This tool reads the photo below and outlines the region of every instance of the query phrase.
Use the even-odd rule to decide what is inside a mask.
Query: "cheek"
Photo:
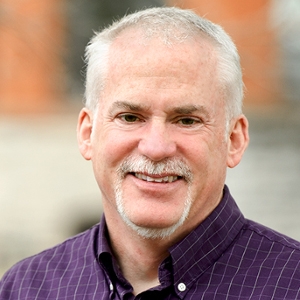
[[[115,183],[117,179],[116,170],[118,166],[118,153],[120,153],[119,146],[112,142],[115,139],[107,138],[103,138],[103,136],[98,135],[96,139],[95,138],[93,142],[93,146],[92,165],[96,181],[101,191],[102,195],[103,204],[106,202],[105,199],[114,199],[114,190]]]
[[[93,142],[93,162],[97,167],[97,169],[103,169],[107,172],[111,171],[118,167],[123,160],[132,153],[137,146],[137,142],[131,138],[129,138],[126,134],[111,130],[112,131],[101,132],[97,136]]]
[[[199,176],[204,179],[211,174],[221,172],[226,168],[226,162],[227,146],[224,142],[224,136],[219,136],[214,139],[209,141],[209,140],[206,141],[202,140],[197,143],[193,142],[193,147],[190,147],[188,151],[192,168],[193,168],[198,175]]]

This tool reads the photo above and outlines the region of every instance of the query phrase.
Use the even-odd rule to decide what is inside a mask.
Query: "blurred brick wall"
[[[63,60],[65,31],[64,0],[1,0],[0,7],[0,113],[28,113],[52,111],[64,103],[65,77]],[[269,27],[269,10],[270,0],[253,0],[249,1],[231,0],[167,0],[166,4],[195,9],[193,10],[222,25],[225,29],[232,36],[238,47],[244,72],[244,79],[247,89],[245,103],[264,104],[277,103],[281,98],[281,85],[277,64],[279,55],[274,32]]]
[[[1,0],[0,7],[0,113],[30,113],[50,111],[56,108],[62,101],[64,86],[63,66],[62,62],[64,30],[64,23],[62,5],[63,0]]]
[[[275,33],[270,26],[270,10],[271,0],[250,0],[248,1],[234,0],[168,0],[167,4],[192,9],[197,12],[200,16],[204,16],[209,19],[221,25],[231,35],[237,46],[240,54],[246,88],[246,92],[245,103],[249,105],[252,104],[258,105],[269,104],[274,104],[282,101],[281,88],[280,71],[278,66],[280,56]]]

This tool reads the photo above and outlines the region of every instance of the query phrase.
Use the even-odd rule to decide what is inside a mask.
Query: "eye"
[[[178,123],[185,126],[189,126],[194,125],[200,123],[201,123],[201,121],[197,119],[188,117],[185,117],[180,119],[179,118]]]
[[[138,116],[131,114],[122,114],[118,116],[118,118],[127,123],[133,123],[141,121],[141,120]]]

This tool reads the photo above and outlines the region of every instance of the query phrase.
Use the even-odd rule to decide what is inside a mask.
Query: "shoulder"
[[[68,264],[70,260],[75,261],[80,257],[85,256],[82,254],[92,254],[87,252],[91,248],[90,245],[94,243],[94,241],[98,226],[96,225],[86,231],[74,236],[55,246],[51,248],[45,250],[33,256],[27,258],[21,261],[12,267],[11,271],[35,267],[43,268],[43,266],[46,267],[58,265],[63,265]]]
[[[222,276],[222,284],[220,284],[220,288],[228,289],[227,293],[238,299],[251,299],[256,298],[252,295],[258,295],[265,299],[299,299],[300,277],[300,243],[284,235],[262,225],[246,219],[244,225],[235,239],[223,254],[218,261],[213,272],[216,272]],[[215,273],[208,272],[209,279]],[[243,293],[244,297],[240,297]],[[231,289],[234,285],[236,287]]]
[[[251,266],[258,265],[261,267],[263,266],[273,274],[280,274],[289,278],[295,277],[300,285],[300,242],[260,224],[246,219],[246,222],[242,230],[233,247],[247,260]]]
[[[254,242],[256,241],[257,242],[275,245],[279,248],[281,248],[300,254],[300,242],[293,239],[272,229],[267,227],[263,225],[247,219],[243,229],[244,233],[244,235],[248,236],[252,238]]]
[[[18,295],[22,295],[22,293],[28,293],[34,290],[42,289],[51,291],[50,282],[51,285],[59,279],[68,281],[73,280],[78,280],[81,275],[77,272],[84,272],[84,270],[89,268],[91,269],[95,261],[95,253],[94,248],[95,238],[97,234],[98,226],[95,226],[90,229],[80,234],[73,237],[54,247],[46,250],[38,254],[23,260],[14,265],[3,277],[0,282],[0,299],[20,299],[10,296],[14,293],[18,293]],[[2,298],[5,294],[10,295]]]

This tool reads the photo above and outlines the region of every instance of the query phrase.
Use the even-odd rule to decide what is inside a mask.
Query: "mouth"
[[[173,175],[160,176],[156,175],[157,176],[151,176],[141,173],[137,173],[133,172],[135,173],[129,173],[132,175],[141,180],[149,182],[164,183],[171,183],[183,178],[181,176]]]

